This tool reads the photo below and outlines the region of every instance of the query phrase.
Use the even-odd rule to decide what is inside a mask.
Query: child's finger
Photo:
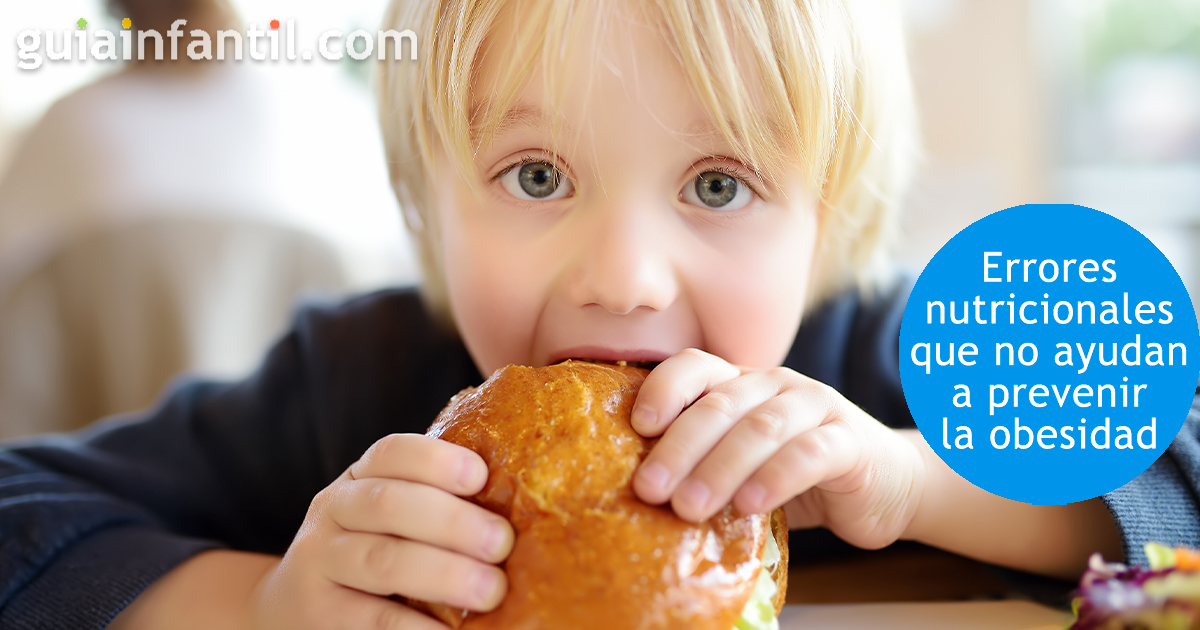
[[[321,564],[323,577],[337,584],[380,596],[400,595],[477,611],[489,611],[498,606],[507,589],[506,575],[500,568],[434,546],[384,535],[354,532],[343,532],[332,537],[324,548],[325,554]]]
[[[383,597],[367,594],[351,588],[339,587],[330,605],[334,610],[324,617],[330,621],[325,627],[371,630],[450,630],[447,626],[429,616]]]
[[[400,479],[431,485],[460,496],[474,495],[482,489],[487,479],[487,467],[479,455],[464,447],[418,434],[392,434],[378,440],[347,471],[351,478],[358,479],[373,477]]]
[[[808,491],[784,503],[788,525],[790,529],[810,529],[826,525],[824,505],[820,493],[813,491]]]
[[[835,421],[818,426],[791,439],[758,469],[734,495],[733,506],[744,513],[760,513],[774,509],[794,497],[821,483],[838,478],[851,472],[861,461],[861,444],[847,423]]]
[[[470,556],[485,562],[496,563],[502,561],[512,548],[514,533],[508,521],[492,512],[432,486],[395,479],[368,478],[346,482],[329,508],[329,513],[335,523],[348,531],[387,534],[426,543]]]
[[[634,490],[641,499],[651,504],[665,503],[679,488],[680,484],[738,420],[756,406],[779,393],[782,384],[771,372],[750,372],[750,373],[718,385],[681,413],[646,457],[635,476],[633,484]],[[700,497],[695,502],[701,502],[707,497]]]
[[[650,437],[661,435],[678,415],[696,400],[720,384],[735,378],[741,374],[741,370],[718,357],[694,348],[688,348],[670,357],[657,366],[646,378],[639,392],[632,410],[631,421],[634,429],[643,436]]]
[[[810,388],[798,385],[788,388],[749,411],[728,431],[680,485],[672,498],[672,506],[677,514],[686,520],[697,522],[707,519],[730,503],[735,492],[766,462],[785,444],[797,436],[820,425],[830,417],[829,406],[821,402],[821,397],[812,395]]]

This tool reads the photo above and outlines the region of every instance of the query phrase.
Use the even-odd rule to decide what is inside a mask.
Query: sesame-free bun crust
[[[785,558],[775,572],[780,591],[775,605],[782,606],[786,583],[787,531],[782,512],[744,516],[728,508],[700,525],[682,521],[668,507],[647,505],[635,497],[630,486],[633,473],[655,441],[643,438],[631,428],[629,417],[636,394],[648,372],[644,369],[570,361],[543,368],[509,366],[496,372],[486,383],[455,395],[427,434],[467,447],[480,454],[490,469],[487,484],[472,500],[510,520],[516,532],[515,546],[504,566],[509,582],[508,595],[492,613],[480,614],[416,602],[417,606],[459,629],[514,629],[730,630],[736,623],[759,575],[766,536],[775,535]]]

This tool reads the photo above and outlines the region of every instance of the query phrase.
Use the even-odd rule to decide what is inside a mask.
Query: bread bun
[[[786,588],[787,527],[781,510],[772,515],[740,515],[729,507],[704,523],[692,524],[679,519],[669,507],[646,505],[632,494],[631,477],[655,441],[641,437],[631,428],[629,412],[648,370],[570,361],[543,368],[505,367],[478,388],[465,390],[454,397],[427,433],[480,453],[490,470],[486,487],[472,500],[510,520],[516,532],[515,546],[504,566],[509,582],[508,594],[499,608],[488,614],[466,613],[446,606],[415,604],[457,629],[652,629],[731,630],[738,621],[762,569],[762,558],[769,535],[774,537],[784,558],[772,571],[779,589],[774,601],[778,613]]]

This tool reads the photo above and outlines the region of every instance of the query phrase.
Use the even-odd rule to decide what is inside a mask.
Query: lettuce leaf
[[[751,595],[734,630],[778,630],[779,628],[773,601],[778,589],[771,573],[772,569],[781,561],[781,553],[773,535],[768,534],[763,556],[763,565]]]

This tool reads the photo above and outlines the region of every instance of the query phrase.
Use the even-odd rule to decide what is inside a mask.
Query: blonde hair
[[[738,156],[771,179],[788,166],[800,167],[809,190],[817,191],[821,226],[810,298],[810,305],[851,284],[869,288],[880,275],[896,225],[898,203],[909,178],[916,150],[915,110],[899,19],[887,0],[632,0],[654,19],[713,123]],[[449,323],[449,308],[442,274],[439,233],[431,187],[435,150],[443,150],[460,174],[473,173],[473,154],[486,142],[538,60],[553,86],[555,62],[570,50],[572,35],[582,26],[580,3],[561,0],[393,0],[383,28],[414,29],[419,46],[417,61],[384,61],[379,81],[380,115],[392,184],[417,244],[424,275],[423,294],[430,308]],[[541,51],[541,57],[512,55],[482,116],[471,110],[471,93],[479,54],[503,7],[518,3],[524,24],[538,25],[518,47]]]

